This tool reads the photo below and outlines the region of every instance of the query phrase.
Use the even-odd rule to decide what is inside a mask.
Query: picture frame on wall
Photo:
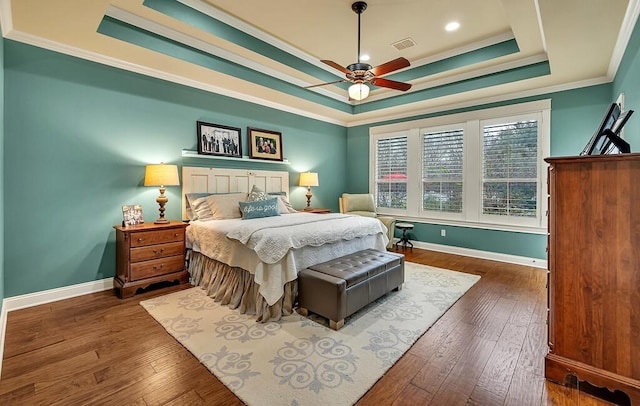
[[[197,136],[198,154],[242,158],[241,129],[217,124],[209,123],[201,121],[197,121]]]
[[[144,224],[143,210],[141,205],[136,204],[134,205],[123,205],[122,207],[123,217],[123,221],[122,226],[132,226],[142,224]]]
[[[248,127],[249,155],[251,159],[261,159],[283,161],[283,153],[282,134],[279,132],[267,130]]]

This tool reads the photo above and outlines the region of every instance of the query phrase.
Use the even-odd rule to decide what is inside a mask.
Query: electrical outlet
[[[441,237],[446,237],[446,231],[445,229],[441,229],[441,233],[440,231]]]

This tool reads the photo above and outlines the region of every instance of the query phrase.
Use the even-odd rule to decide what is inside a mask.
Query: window
[[[483,214],[506,216],[518,216],[535,218],[537,214],[537,158],[538,120],[529,120],[506,122],[502,120],[494,124],[483,125]]]
[[[462,213],[463,189],[463,136],[464,132],[462,127],[450,130],[431,132],[425,132],[422,137],[422,149],[423,153],[422,164],[422,210],[428,210],[458,213]]]
[[[376,185],[375,194],[377,208],[389,208],[406,209],[407,205],[407,135],[402,136],[395,136],[381,139],[376,145]]]
[[[549,154],[550,100],[533,102],[371,128],[371,188],[375,194],[379,213],[436,223],[500,229],[515,231],[542,232],[546,226],[546,199],[544,193],[546,182],[546,165],[542,159]]]

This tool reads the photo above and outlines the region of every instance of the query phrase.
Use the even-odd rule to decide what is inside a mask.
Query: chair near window
[[[387,247],[389,249],[393,247],[396,218],[385,216],[377,216],[373,194],[353,194],[343,193],[342,197],[339,198],[339,203],[340,213],[357,215],[377,218],[386,227],[388,231],[387,235],[389,239]]]

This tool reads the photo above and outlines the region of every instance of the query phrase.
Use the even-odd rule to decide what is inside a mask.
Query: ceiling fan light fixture
[[[349,96],[351,99],[359,101],[364,99],[368,97],[370,89],[369,88],[366,84],[362,83],[356,83],[352,85],[351,85],[348,90]]]
[[[395,59],[374,67],[367,63],[362,61],[366,59],[361,53],[360,41],[361,27],[361,14],[367,7],[366,2],[360,1],[352,3],[352,9],[358,16],[358,31],[357,62],[345,67],[337,63],[330,60],[322,60],[320,61],[343,73],[346,77],[342,80],[307,86],[304,88],[309,88],[326,85],[345,82],[350,82],[354,84],[348,88],[348,92],[351,100],[362,100],[369,96],[369,88],[368,84],[375,86],[404,91],[411,89],[411,84],[388,79],[381,77],[390,73],[410,66],[410,62],[405,58],[401,57]]]

